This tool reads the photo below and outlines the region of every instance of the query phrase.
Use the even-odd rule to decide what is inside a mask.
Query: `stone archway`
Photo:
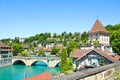
[[[30,66],[31,66],[37,62],[42,62],[48,66],[48,64],[46,60],[33,60],[32,62],[31,60]]]
[[[19,64],[26,65],[26,62],[23,60],[15,60],[12,64],[14,65]]]

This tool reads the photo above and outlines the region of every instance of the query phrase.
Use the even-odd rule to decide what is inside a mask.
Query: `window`
[[[89,58],[88,59],[89,64],[92,64],[92,60],[93,59]]]

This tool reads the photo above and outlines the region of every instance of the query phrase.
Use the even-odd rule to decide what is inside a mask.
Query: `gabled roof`
[[[90,50],[88,49],[76,49],[71,56],[73,58],[78,58],[83,56]]]
[[[105,28],[99,20],[97,19],[95,23],[89,33],[91,34],[94,33],[98,33],[99,32],[109,34],[110,32],[105,29]]]
[[[43,74],[39,74],[35,76],[28,78],[23,79],[25,80],[47,80],[53,77],[49,72],[44,72]]]
[[[114,59],[115,58],[111,56],[106,54],[101,50],[97,49],[78,49],[76,50],[75,50],[73,54],[70,56],[73,58],[77,58],[77,60],[76,61],[80,59],[91,52],[92,51],[94,51],[103,56],[112,62],[116,62],[118,60]]]

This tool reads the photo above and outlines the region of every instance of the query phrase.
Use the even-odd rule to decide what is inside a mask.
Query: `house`
[[[11,54],[13,51],[13,49],[9,46],[5,44],[0,42],[0,59],[4,58],[8,58],[12,56],[12,54]]]
[[[47,48],[54,48],[52,47],[56,44],[53,43],[49,43],[51,44],[47,44],[46,47]]]
[[[25,44],[27,45],[22,45],[23,48],[28,51],[30,47],[28,46],[30,45]]]
[[[77,68],[90,67],[94,67],[104,65],[106,65],[117,61],[120,60],[120,56],[115,53],[113,53],[112,48],[110,44],[110,41],[109,36],[110,32],[105,29],[101,22],[97,19],[91,30],[88,32],[89,36],[88,45],[81,45],[79,49],[75,50],[71,56],[74,60],[75,65]],[[98,44],[93,44],[93,40],[94,41],[97,40],[98,42]]]
[[[52,48],[44,48],[45,52],[46,57],[47,56],[51,54],[52,50]]]
[[[42,46],[37,46],[34,48],[34,52],[39,52],[40,50],[44,50],[44,47]]]
[[[75,50],[73,54],[70,56],[74,59],[74,63],[75,63],[77,68],[80,68],[84,66],[85,67],[94,67],[98,66],[105,65],[118,61],[120,58],[118,55],[110,56],[112,55],[105,54],[107,53],[99,49],[94,49],[96,48],[92,49],[79,49]],[[117,60],[116,58],[117,56]]]
[[[25,40],[25,38],[21,38],[20,37],[19,42],[24,42]]]
[[[62,43],[57,43],[56,46],[57,49],[61,49],[63,47]]]

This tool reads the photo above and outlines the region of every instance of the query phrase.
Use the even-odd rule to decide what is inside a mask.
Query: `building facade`
[[[13,57],[12,56],[13,49],[9,46],[3,43],[0,43],[0,59],[5,58]]]

